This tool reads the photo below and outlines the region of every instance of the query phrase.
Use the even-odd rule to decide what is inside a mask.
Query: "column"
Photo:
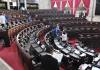
[[[96,0],[91,0],[90,3],[89,13],[87,18],[89,21],[93,21],[93,19],[95,15],[96,4]]]
[[[60,0],[60,11],[62,11],[62,0]]]
[[[27,0],[24,0],[25,9],[27,10]]]
[[[97,4],[95,2],[95,0],[92,1],[92,6],[91,17],[91,21],[93,21],[93,18],[95,14],[95,10],[94,7],[95,9],[94,5]],[[95,4],[94,4],[94,3],[95,3]]]
[[[7,9],[10,10],[10,0],[7,0]]]
[[[71,14],[76,15],[74,14],[75,8],[75,0],[73,0],[73,13]]]
[[[19,0],[16,0],[18,8],[19,11],[19,9],[20,4]]]

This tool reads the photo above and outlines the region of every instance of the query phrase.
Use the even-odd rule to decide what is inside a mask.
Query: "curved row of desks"
[[[32,67],[35,67],[33,66],[37,64],[34,64],[34,59],[36,59],[35,56],[36,58],[36,54],[39,58],[41,54],[42,55],[47,54],[45,53],[46,49],[45,50],[46,46],[45,43],[48,44],[46,45],[50,45],[49,42],[48,35],[50,30],[48,29],[50,28],[46,28],[45,25],[42,25],[37,24],[33,25],[30,27],[24,29],[23,27],[23,29],[17,36],[17,40],[16,38],[18,46],[18,47],[22,57],[24,58],[22,58],[24,63],[25,61],[28,65],[29,63],[29,70],[32,70]],[[88,21],[84,22],[83,19],[81,23],[79,20],[79,22],[75,22],[75,24],[72,20],[72,22],[68,22],[68,24],[66,18],[63,20],[62,18],[64,17],[58,17],[60,18],[55,18],[54,21],[61,19],[61,25],[62,29],[64,27],[66,27],[66,31],[70,33],[73,32],[79,33],[77,34],[82,38],[80,39],[85,38],[91,37],[92,38],[97,38],[95,37],[99,38],[100,34],[99,31],[100,33],[99,25],[100,27],[100,24],[95,22],[96,23],[86,22]],[[54,42],[56,46],[60,51],[59,52],[64,54],[65,55],[69,55],[75,58],[80,60],[80,57],[85,55],[84,54],[84,53],[89,55],[94,56],[94,54],[85,50],[79,46],[77,46],[77,49],[73,48],[69,46],[70,47],[64,48],[55,38]],[[48,23],[48,21],[52,20],[52,18],[48,18],[50,17],[46,18],[45,17],[45,22]],[[46,40],[41,40],[41,35],[43,38],[44,39]],[[44,43],[41,41],[45,41],[46,42]],[[36,19],[40,19],[37,17],[36,17]],[[74,18],[76,19],[78,20],[78,18]],[[68,19],[70,19],[69,16]],[[75,19],[73,18],[72,18],[73,20]],[[29,61],[27,60],[28,58],[29,60]],[[35,20],[37,21],[39,20]],[[37,53],[34,53],[35,52]]]
[[[21,53],[22,55],[25,54],[26,55],[26,53],[30,56],[29,52],[30,53],[29,50],[31,46],[31,50],[33,45],[33,48],[35,48],[35,49],[38,53],[41,53],[43,56],[45,53],[44,53],[45,51],[43,50],[43,48],[41,48],[41,46],[38,44],[38,42],[40,39],[38,39],[38,41],[36,39],[39,38],[43,32],[40,31],[45,31],[45,29],[41,29],[41,28],[37,29],[33,27],[37,27],[37,25],[33,25],[32,27],[27,28],[20,32],[20,33],[17,35],[17,40],[25,39],[24,35],[28,35],[29,36],[29,41],[28,41],[29,43],[26,44],[27,45],[26,47],[24,46],[24,47],[21,47],[21,45],[20,44],[22,43],[20,41],[17,41],[19,45],[20,50],[21,49],[22,52],[24,50],[24,53]],[[67,54],[68,55],[69,54],[71,56],[77,59],[80,59],[81,56],[82,56],[82,53],[80,54],[80,56],[79,56],[79,53],[77,53],[77,51],[79,52],[78,50],[74,49],[74,52],[76,52],[76,53],[71,52],[71,50],[70,50],[71,48],[69,47],[69,49],[68,48],[63,48],[63,46],[62,45],[60,45],[60,43],[57,40],[54,40],[54,41],[57,47],[59,48],[60,51],[64,53],[65,56]],[[84,50],[83,48],[80,47],[76,47],[81,50],[81,52],[85,52],[85,54],[91,55],[94,56],[94,54],[88,52],[85,52],[86,50]],[[46,32],[46,34],[44,34],[45,35],[44,38],[46,38],[47,34],[48,34],[48,31]],[[32,65],[32,58],[34,57],[33,55],[31,56],[31,61],[30,61]],[[45,39],[45,42],[47,39]],[[23,58],[26,61],[25,58]],[[71,53],[69,54],[70,51]],[[24,56],[27,57],[27,56]],[[28,33],[30,33],[28,34]],[[27,47],[27,46],[29,46]],[[31,53],[31,54],[33,54]],[[26,33],[25,33],[26,32]],[[24,33],[25,33],[25,34]],[[23,37],[24,37],[24,38]],[[36,44],[37,43],[37,44]],[[25,44],[24,44],[25,45]],[[29,45],[28,45],[29,44]],[[42,50],[41,49],[42,49]],[[44,52],[43,51],[44,51]],[[41,52],[42,52],[42,53]]]
[[[36,64],[34,64],[34,58],[35,60],[38,54],[39,57],[39,53],[43,51],[43,47],[42,49],[39,44],[38,38],[37,38],[40,31],[41,30],[46,29],[45,25],[43,24],[36,24],[38,25],[33,25],[30,27],[26,28],[20,32],[17,36],[17,40],[16,38],[18,46],[20,54],[21,54],[23,62],[27,63],[28,65],[29,70],[35,69],[34,68],[35,65],[36,67]]]

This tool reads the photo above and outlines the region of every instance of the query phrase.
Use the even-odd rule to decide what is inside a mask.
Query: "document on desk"
[[[89,55],[94,56],[94,54],[90,52],[86,51],[85,53]]]
[[[54,40],[56,46],[61,49],[62,48],[63,48],[58,41]]]
[[[70,55],[74,57],[79,59],[80,58],[77,54],[73,53],[70,53]]]
[[[14,70],[11,66],[6,63],[1,57],[0,59],[0,70]]]
[[[100,68],[94,67],[92,67],[92,70],[100,70]]]
[[[71,51],[69,51],[66,49],[62,49],[62,51],[66,53],[66,54],[70,52]]]
[[[57,59],[59,63],[60,63],[63,57],[63,54],[58,52],[53,52],[53,55],[52,56],[56,59]]]
[[[76,47],[80,50],[80,51],[85,52],[86,50],[79,46]]]

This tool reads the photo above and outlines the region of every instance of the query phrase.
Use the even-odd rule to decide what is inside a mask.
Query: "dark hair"
[[[52,53],[53,52],[53,48],[50,46],[48,46],[48,48],[46,50],[47,53]]]
[[[64,34],[67,32],[63,31],[63,35]]]
[[[4,24],[1,24],[2,27],[4,27]]]
[[[91,70],[92,68],[93,67],[89,67],[89,66],[84,70]]]

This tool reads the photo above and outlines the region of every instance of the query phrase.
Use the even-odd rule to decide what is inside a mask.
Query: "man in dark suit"
[[[45,55],[41,57],[42,67],[44,70],[59,70],[59,68],[58,61],[50,55]]]
[[[42,56],[41,55],[42,68],[45,70],[59,70],[59,65],[57,59],[55,59],[52,55],[53,51],[52,47],[49,47],[46,52],[48,53],[46,54]]]

